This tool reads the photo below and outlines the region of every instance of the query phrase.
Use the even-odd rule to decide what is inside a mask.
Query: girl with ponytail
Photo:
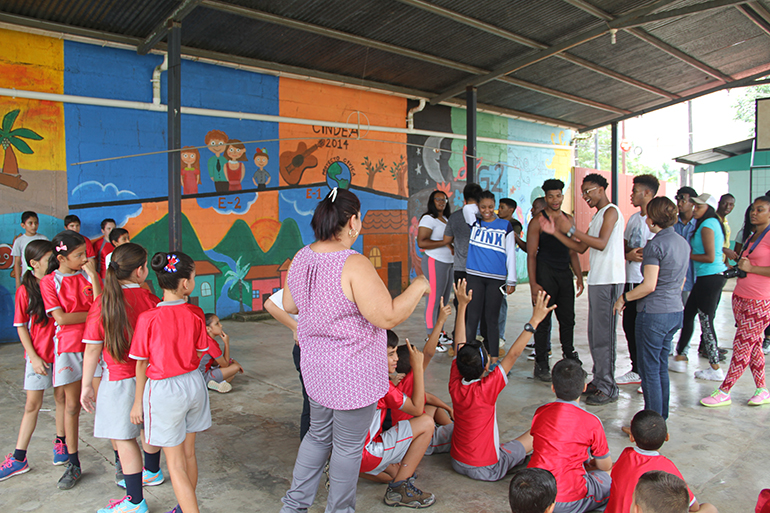
[[[201,355],[210,349],[203,310],[186,302],[195,287],[195,263],[189,256],[180,252],[165,253],[160,251],[153,256],[151,265],[164,292],[163,299],[158,306],[139,315],[128,356],[136,361],[136,390],[130,420],[136,424],[144,424],[146,440],[149,444],[163,448],[178,505],[173,509],[172,513],[199,513],[195,492],[198,470],[195,455],[195,434],[211,427],[210,404],[203,375],[198,369]]]
[[[0,468],[0,481],[30,471],[26,457],[27,449],[36,425],[39,411],[42,406],[44,391],[54,386],[52,380],[53,374],[52,365],[54,361],[54,322],[50,321],[46,315],[40,290],[39,282],[44,277],[53,248],[52,244],[47,240],[34,240],[26,246],[24,256],[28,266],[15,297],[14,323],[25,351],[26,363],[24,377],[24,386],[27,396],[15,451],[8,456]],[[56,438],[54,442],[54,464],[57,464],[57,448],[61,449],[58,455],[61,462],[66,461],[66,450],[62,452],[60,438],[64,440],[64,398],[62,389],[53,389],[56,403]]]
[[[86,257],[87,242],[78,232],[66,230],[61,232],[51,241],[53,248],[52,255],[49,259],[47,275],[41,280],[40,287],[46,313],[55,320],[54,347],[54,367],[53,386],[63,388],[66,408],[64,420],[68,457],[67,467],[57,486],[61,489],[71,489],[82,474],[78,452],[78,440],[81,382],[84,345],[82,341],[86,318],[95,296],[101,294],[101,282],[96,270],[95,261]]]
[[[143,496],[142,485],[153,486],[163,483],[164,478],[159,466],[160,448],[144,445],[145,468],[142,470],[142,455],[136,440],[142,429],[131,422],[130,415],[136,389],[136,361],[128,358],[133,333],[139,314],[155,307],[161,300],[141,286],[148,276],[147,253],[140,245],[127,243],[116,248],[106,271],[103,293],[96,299],[89,311],[83,341],[86,345],[83,368],[81,403],[86,412],[94,413],[94,437],[111,439],[117,453],[116,465],[120,463],[123,476],[116,483],[128,491],[123,499],[113,502],[99,513],[146,512],[147,506]],[[102,381],[97,395],[92,384],[94,373],[100,362],[101,357],[104,362]]]

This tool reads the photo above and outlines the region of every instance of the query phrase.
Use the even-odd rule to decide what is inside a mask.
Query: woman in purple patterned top
[[[329,471],[330,486],[326,511],[354,512],[355,508],[356,488],[365,439],[376,410],[376,403],[388,390],[387,348],[385,331],[406,320],[429,288],[428,282],[422,275],[394,300],[368,258],[351,249],[362,227],[359,199],[351,191],[335,188],[316,208],[311,223],[317,240],[296,253],[288,275],[282,303],[287,313],[298,314],[297,336],[301,349],[301,370],[311,407],[311,426],[300,446],[294,470],[291,488],[283,499],[282,513],[305,511],[312,505],[325,464],[331,452]]]

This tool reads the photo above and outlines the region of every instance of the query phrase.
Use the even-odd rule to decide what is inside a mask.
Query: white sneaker
[[[534,348],[527,357],[527,360],[532,361],[536,360],[535,359],[535,355],[536,355]]]
[[[696,379],[700,379],[714,381],[720,381],[720,382],[724,380],[724,372],[722,368],[717,369],[713,369],[711,366],[706,368],[695,372],[694,375]]]
[[[640,387],[638,387],[637,392],[639,394],[643,394],[643,389],[640,385]]]
[[[211,379],[206,386],[210,389],[216,391],[220,393],[226,393],[232,390],[232,385],[226,381],[219,383]]]
[[[436,352],[439,353],[443,353],[447,352],[447,346],[442,345],[440,342],[439,342],[436,347]],[[451,345],[451,340],[450,343]]]
[[[451,345],[453,341],[452,341],[451,337],[450,339],[446,333],[447,332],[442,331],[439,336],[439,343],[442,344],[447,344]]]
[[[630,371],[625,374],[617,378],[616,379],[616,385],[625,385],[630,384],[637,385],[641,384],[641,379],[640,375],[632,371]]]
[[[502,339],[499,342],[499,350],[504,350],[506,345],[506,341]]]
[[[681,373],[687,373],[687,367],[688,361],[684,360],[678,360],[671,358],[669,362],[669,370],[674,372]]]

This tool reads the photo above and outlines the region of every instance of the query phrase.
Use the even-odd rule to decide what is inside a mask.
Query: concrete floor
[[[291,357],[292,343],[290,332],[274,320],[255,323],[224,322],[225,328],[231,337],[233,355],[248,371],[234,380],[234,390],[228,394],[210,393],[213,427],[198,437],[197,450],[200,473],[198,496],[202,512],[225,512],[278,511],[281,498],[289,485],[299,441],[300,387]],[[746,402],[755,389],[748,371],[733,389],[733,406],[713,411],[698,405],[698,399],[713,392],[716,383],[695,381],[691,373],[707,364],[692,353],[689,374],[672,374],[670,431],[671,439],[661,451],[675,462],[699,500],[714,503],[723,512],[752,512],[760,489],[770,486],[766,459],[770,453],[768,421],[770,406],[749,409]],[[51,466],[54,425],[52,396],[48,395],[27,455],[33,471],[0,483],[0,512],[71,512],[94,511],[123,494],[113,483],[112,451],[109,442],[91,437],[93,418],[88,414],[81,415],[80,454],[84,474],[75,489],[60,492],[55,485],[64,469]],[[495,483],[478,483],[452,472],[448,453],[425,458],[419,468],[418,486],[437,494],[433,512],[507,512],[507,480]],[[523,358],[515,364],[508,388],[499,397],[498,420],[502,439],[512,439],[529,428],[535,408],[553,399],[549,386],[532,380],[532,363]],[[0,444],[4,454],[13,450],[25,399],[22,383],[23,353],[20,344],[0,344],[0,417],[3,421]],[[589,409],[603,420],[613,459],[630,443],[620,430],[644,404],[635,386],[624,386],[618,403]],[[530,315],[529,290],[525,284],[509,299],[508,338],[513,341]],[[428,390],[449,402],[447,383],[450,358],[438,354],[427,371]],[[360,480],[357,507],[360,512],[390,511],[382,502],[385,486]],[[734,329],[729,290],[724,292],[718,313],[717,330],[722,345],[730,348]],[[170,481],[158,487],[144,489],[152,513],[169,511],[176,503]],[[577,300],[576,344],[587,369],[591,366],[586,337],[587,295]],[[420,342],[424,337],[421,305],[406,323],[395,330],[402,336]],[[631,368],[620,327],[617,376]],[[324,511],[326,494],[322,488],[311,511]],[[553,363],[560,351],[556,340]]]

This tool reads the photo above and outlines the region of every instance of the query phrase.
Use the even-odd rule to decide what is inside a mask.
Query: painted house
[[[195,261],[195,287],[193,292],[189,297],[189,302],[200,307],[206,313],[216,313],[216,301],[215,292],[217,283],[217,276],[223,274],[218,268],[210,262],[206,261]]]
[[[286,259],[280,266],[276,265],[269,265],[253,266],[243,280],[251,283],[252,291],[252,300],[251,307],[252,311],[260,311],[264,310],[265,301],[274,293],[281,289],[285,285],[286,277],[292,259]]]
[[[369,210],[362,220],[363,255],[367,256],[388,288],[392,296],[398,295],[408,284],[408,268],[402,264],[407,261],[409,245],[408,224],[408,214],[406,210]]]

